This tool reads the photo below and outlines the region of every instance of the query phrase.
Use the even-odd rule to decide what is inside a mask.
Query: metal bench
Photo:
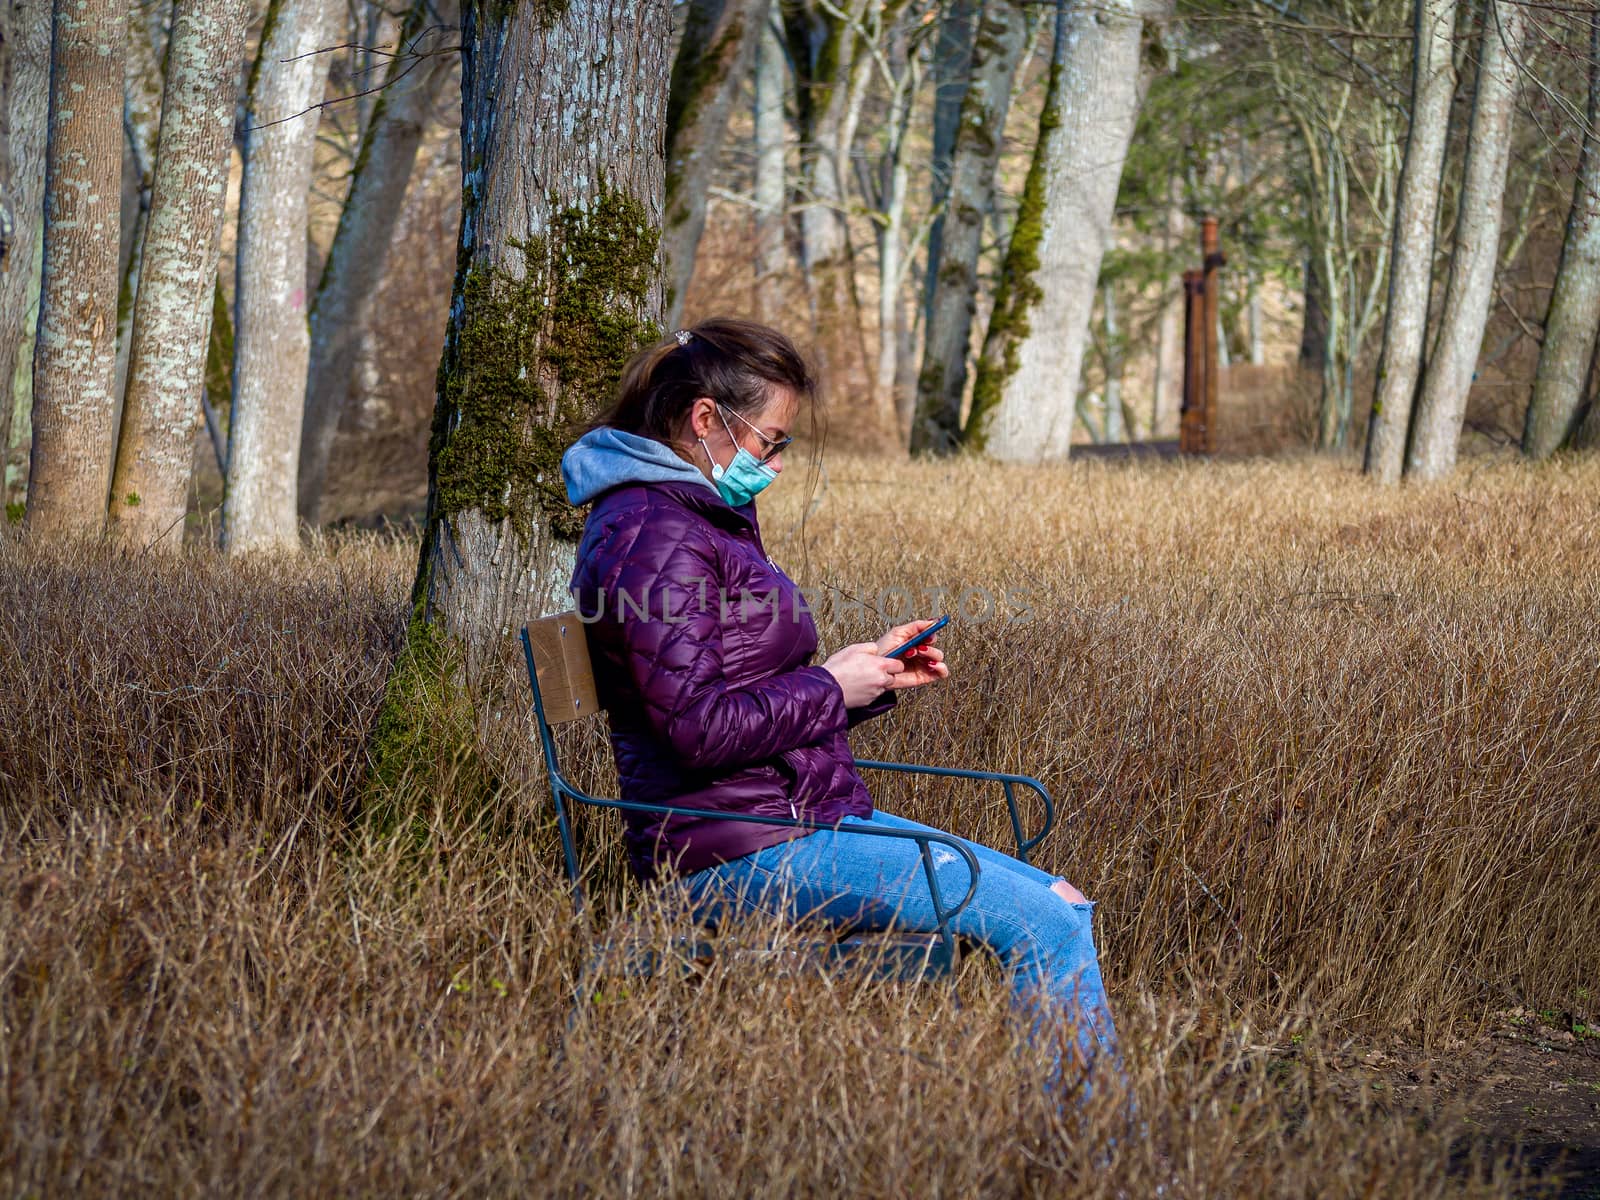
[[[580,909],[584,898],[568,803],[629,812],[675,815],[810,829],[835,827],[801,818],[781,818],[630,801],[589,795],[571,782],[560,768],[551,726],[602,715],[588,649],[585,624],[571,611],[533,621],[521,633],[540,743],[550,787],[566,871]],[[949,974],[960,960],[961,948],[950,921],[973,901],[981,871],[980,863],[967,845],[947,834],[844,826],[838,831],[856,836],[916,841],[937,920],[937,932],[866,931],[838,926],[819,930],[805,940],[805,956],[827,962],[865,963],[878,973],[903,978],[921,978]],[[982,770],[858,759],[855,764],[863,769],[995,782],[1001,785],[1019,858],[1023,860],[1050,834],[1056,820],[1051,796],[1039,781],[1027,776]],[[945,848],[964,862],[969,872],[965,893],[952,905],[943,894],[934,869],[933,846]],[[662,950],[654,947],[633,963],[639,973],[654,973],[670,957],[685,965],[706,960],[712,951],[708,942],[699,941]],[[1017,787],[1033,790],[1043,803],[1044,823],[1036,833],[1025,835],[1016,795]]]

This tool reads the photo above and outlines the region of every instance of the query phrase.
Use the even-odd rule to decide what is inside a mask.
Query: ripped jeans
[[[952,932],[990,947],[1009,974],[1014,1008],[1029,1019],[1030,1037],[1036,1044],[1065,1022],[1071,1025],[1074,1044],[1086,1063],[1105,1056],[1120,1071],[1113,1025],[1091,933],[1093,902],[1071,903],[1051,890],[1057,878],[988,847],[967,841],[982,867],[973,902],[951,920]],[[917,844],[909,839],[874,838],[822,830],[683,877],[697,918],[705,922],[754,910],[793,919],[811,918],[866,927],[935,932],[937,922]],[[942,896],[951,904],[966,891],[970,875],[964,861],[944,846],[930,847]],[[930,828],[879,810],[869,818],[845,817],[839,825],[933,832]],[[1058,1057],[1052,1053],[1052,1076],[1060,1071]]]

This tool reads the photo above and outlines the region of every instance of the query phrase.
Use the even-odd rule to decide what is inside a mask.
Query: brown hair
[[[815,420],[817,404],[816,379],[802,354],[785,334],[756,322],[732,318],[712,318],[694,325],[635,355],[623,369],[616,401],[594,419],[589,428],[611,427],[671,444],[696,399],[705,396],[750,419],[767,404],[773,385],[791,390]]]

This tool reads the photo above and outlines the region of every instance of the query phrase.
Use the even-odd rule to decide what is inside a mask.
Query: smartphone
[[[942,616],[933,624],[899,646],[886,653],[884,657],[899,658],[911,650],[925,643],[935,634],[949,623],[952,618],[947,614]]]

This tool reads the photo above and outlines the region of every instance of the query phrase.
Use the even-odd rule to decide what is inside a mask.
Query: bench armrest
[[[653,804],[590,796],[561,781],[557,786],[566,797],[578,803],[623,811],[730,821],[813,830],[827,830],[844,834],[914,841],[918,846],[922,865],[937,920],[939,934],[947,953],[955,955],[955,941],[948,922],[969,905],[975,896],[981,871],[977,857],[959,838],[941,833],[843,826],[797,818],[769,817],[691,807]],[[960,901],[947,907],[938,884],[931,848],[935,844],[944,846],[963,860],[969,873],[969,881]]]
[[[856,759],[856,767],[907,773],[1001,782],[1017,847],[1017,856],[1024,864],[1029,862],[1029,852],[1039,845],[1054,829],[1055,811],[1052,799],[1043,784],[1035,778],[1021,775],[977,769],[945,767],[875,760]],[[1045,813],[1043,827],[1030,837],[1025,837],[1013,788],[1020,785],[1032,789],[1042,800]]]

